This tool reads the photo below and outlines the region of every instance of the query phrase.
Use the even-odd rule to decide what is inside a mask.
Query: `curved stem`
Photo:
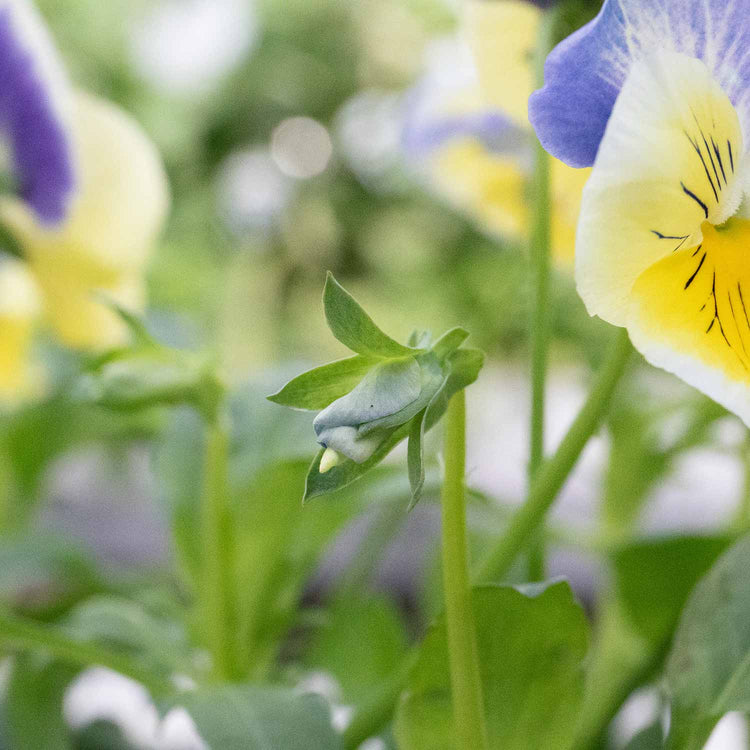
[[[238,677],[239,662],[235,657],[234,647],[238,621],[235,610],[235,597],[233,577],[235,548],[229,500],[228,473],[228,432],[227,417],[221,412],[207,422],[206,436],[202,514],[203,572],[200,595],[206,643],[212,657],[215,676],[224,680]]]
[[[550,330],[549,296],[550,280],[551,218],[550,156],[535,138],[535,165],[532,185],[533,191],[533,220],[530,239],[531,273],[533,290],[530,326],[531,368],[531,402],[528,477],[530,487],[543,462],[544,450],[546,387]],[[544,63],[551,47],[556,14],[548,11],[541,25],[535,60],[537,84],[541,87],[544,82]],[[542,580],[545,574],[545,554],[543,538],[541,534],[530,550],[529,563],[529,576],[531,580]]]
[[[58,628],[5,612],[0,610],[0,646],[10,649],[44,652],[61,661],[83,667],[97,665],[111,669],[144,685],[153,693],[157,694],[165,692],[170,688],[167,682],[154,675],[126,655],[110,651],[93,643],[76,640]]]
[[[482,581],[502,579],[515,561],[517,556],[542,525],[548,512],[585,446],[598,427],[607,409],[613,392],[624,371],[632,349],[626,330],[621,328],[616,335],[606,361],[599,373],[586,402],[560,444],[553,457],[545,463],[534,481],[525,503],[516,511],[499,543],[488,555],[479,568],[477,578]]]
[[[483,697],[469,578],[466,533],[465,470],[465,431],[466,423],[464,391],[459,391],[450,401],[445,417],[444,450],[445,472],[442,496],[442,560],[446,623],[454,720],[458,750],[482,750],[487,747]]]

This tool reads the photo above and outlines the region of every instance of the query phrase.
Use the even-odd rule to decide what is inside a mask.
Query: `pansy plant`
[[[545,86],[530,98],[529,117],[544,147],[574,167],[594,166],[584,193],[576,243],[576,273],[578,289],[590,313],[627,329],[634,344],[651,363],[671,371],[750,422],[750,207],[747,196],[749,171],[745,145],[750,121],[750,58],[747,54],[750,3],[746,0],[606,0],[598,16],[555,48],[545,64]]]
[[[293,379],[268,399],[276,403],[299,409],[319,411],[313,426],[320,449],[311,466],[307,479],[305,495],[307,499],[334,491],[354,482],[379,463],[401,441],[408,437],[408,469],[413,502],[418,501],[424,481],[423,437],[440,420],[451,397],[476,380],[484,358],[479,350],[461,347],[469,335],[463,328],[453,328],[433,343],[429,334],[413,334],[408,345],[401,344],[381,331],[353,297],[329,273],[324,292],[324,306],[327,323],[334,336],[354,352],[354,356],[336,361],[309,371]]]

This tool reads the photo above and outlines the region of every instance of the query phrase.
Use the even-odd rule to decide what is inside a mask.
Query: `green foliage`
[[[681,536],[676,537],[645,540],[626,545],[614,552],[613,561],[618,594],[624,610],[639,633],[644,637],[656,643],[662,643],[672,633],[685,603],[694,586],[731,542],[731,536]]]
[[[661,722],[657,722],[637,733],[625,747],[624,750],[662,750],[664,738]]]
[[[341,698],[344,703],[358,704],[369,696],[377,684],[386,679],[397,670],[406,653],[407,641],[404,623],[393,603],[382,597],[352,598],[339,598],[324,615],[325,621],[312,637],[311,643],[304,662],[312,669],[325,671],[335,677],[341,689]]]
[[[310,370],[290,381],[277,393],[268,397],[271,402],[294,408],[313,410],[323,409],[352,390],[371,369],[374,363],[373,359],[357,355]]]
[[[160,345],[147,331],[144,323],[133,314],[117,306],[111,306],[129,329],[133,342],[131,347],[113,350],[96,359],[89,365],[87,375],[81,379],[77,387],[76,396],[79,400],[116,411],[135,412],[158,406],[173,406],[188,404],[196,408],[209,419],[214,418],[225,390],[215,374],[215,364],[211,358]]]
[[[31,655],[21,655],[15,659],[7,688],[7,696],[5,700],[5,714],[9,746],[15,750],[71,750],[71,733],[63,717],[62,705],[66,689],[79,670],[51,660]]]
[[[400,344],[382,332],[357,302],[335,279],[330,272],[327,276],[323,298],[326,321],[335,338],[353,351],[361,355],[376,358],[395,358],[412,356],[416,353],[414,349]]]
[[[296,750],[342,750],[341,740],[330,724],[329,709],[319,698],[299,694],[288,689],[240,685],[230,685],[186,693],[173,701],[170,705],[184,707],[193,719],[201,736],[211,747],[226,750]]]
[[[668,746],[671,750],[700,750],[714,726],[725,713],[732,711],[750,711],[750,680],[747,675],[750,657],[750,589],[747,585],[747,572],[750,565],[750,536],[745,536],[723,555],[696,587],[683,612],[666,668],[666,684],[672,701],[671,722]]]
[[[405,438],[409,438],[407,459],[413,506],[419,500],[424,482],[424,433],[440,420],[452,395],[476,381],[485,357],[479,350],[460,348],[469,334],[462,328],[452,328],[430,347],[430,334],[413,335],[410,341],[426,348],[404,347],[380,331],[360,305],[329,273],[324,294],[326,320],[333,335],[360,355],[316,368],[295,378],[268,399],[280,404],[306,410],[316,405],[325,408],[314,420],[315,432],[323,448],[313,461],[306,481],[305,500],[334,492],[355,482],[376,466]],[[320,467],[326,451],[335,451],[336,463]]]
[[[585,616],[566,583],[558,582],[518,588],[486,586],[474,589],[473,602],[490,747],[511,750],[572,750],[577,715],[583,694],[583,663],[588,644],[588,627]],[[410,676],[397,711],[396,736],[401,750],[450,750],[456,746],[453,731],[447,644],[444,620],[439,620],[428,632],[420,648],[419,658]]]

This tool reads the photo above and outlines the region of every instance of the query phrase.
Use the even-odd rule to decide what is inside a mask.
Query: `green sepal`
[[[268,400],[280,405],[303,410],[322,410],[357,386],[378,360],[360,355],[335,361],[308,371],[292,379],[276,393],[267,397]]]
[[[322,475],[319,471],[320,461],[325,450],[321,448],[311,464],[307,477],[303,502],[344,488],[359,479],[376,466],[408,435],[410,427],[409,422],[384,436],[383,441],[370,458],[362,463],[357,463],[348,458]]]
[[[322,475],[318,469],[325,449],[320,450],[313,461],[307,476],[304,501],[339,490],[353,483],[377,465],[406,437],[413,437],[414,441],[409,459],[409,473],[412,490],[411,508],[419,501],[423,480],[423,434],[436,424],[443,415],[452,396],[475,381],[484,362],[484,353],[476,349],[458,349],[447,357],[445,367],[448,373],[421,413],[414,416],[407,422],[383,431],[382,441],[371,457],[361,463],[346,459]],[[419,420],[419,435],[415,425],[415,420]]]
[[[456,327],[448,331],[436,341],[431,350],[438,359],[442,361],[454,351],[458,349],[466,340],[470,335],[468,331],[460,327]]]
[[[325,314],[328,325],[335,338],[355,352],[365,356],[383,359],[413,356],[423,350],[404,346],[382,332],[359,304],[335,279],[329,271],[327,278],[323,298]]]

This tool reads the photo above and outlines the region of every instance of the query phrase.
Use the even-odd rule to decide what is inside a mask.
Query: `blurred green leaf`
[[[731,711],[750,712],[750,587],[747,580],[750,567],[750,536],[746,536],[722,556],[695,588],[682,614],[666,667],[666,686],[672,702],[671,725],[668,743],[669,750],[699,750],[723,715]]]
[[[588,647],[588,627],[585,615],[565,581],[518,588],[489,586],[474,589],[473,601],[490,747],[508,750],[572,750],[573,736],[583,693],[583,661]],[[429,630],[421,647],[419,659],[409,679],[396,714],[396,736],[402,750],[453,750],[457,744],[453,732],[449,666],[445,625],[442,619]]]
[[[661,642],[672,633],[684,605],[695,585],[733,540],[729,535],[717,536],[682,536],[643,540],[621,547],[612,554],[618,596],[629,619],[641,635],[655,642]]]
[[[104,645],[111,651],[124,654],[131,658],[134,664],[167,682],[176,674],[190,675],[194,670],[191,650],[186,637],[183,623],[155,616],[137,602],[109,596],[99,596],[84,602],[70,612],[63,622],[64,629],[78,640],[95,642]]]
[[[27,614],[33,613],[36,618],[58,614],[63,609],[82,599],[106,588],[93,557],[78,541],[74,543],[48,534],[33,533],[26,535],[0,539],[0,600]]]
[[[630,740],[623,750],[662,750],[664,745],[664,736],[661,721],[657,720],[653,724],[639,732]]]
[[[305,662],[309,668],[328,672],[336,678],[342,690],[342,702],[347,703],[357,703],[368,697],[376,685],[395,671],[406,652],[407,640],[404,623],[392,601],[380,596],[369,596],[365,598],[338,598],[325,613],[325,623],[313,636],[311,645],[305,657]]]
[[[289,689],[244,685],[234,685],[200,690],[184,694],[173,700],[169,706],[183,706],[193,719],[200,735],[210,747],[224,750],[342,750],[341,740],[331,724],[329,707],[319,698],[311,695],[301,695]]]
[[[400,344],[381,331],[359,304],[328,272],[323,298],[326,319],[332,333],[339,341],[358,354],[378,358],[395,358],[412,356],[420,351]]]
[[[73,750],[139,750],[126,740],[120,727],[111,722],[103,720],[97,720],[75,733],[73,737]]]
[[[344,396],[355,388],[377,361],[360,355],[355,356],[332,362],[304,373],[288,382],[280,391],[267,398],[274,403],[298,409],[315,410],[324,409],[334,401]]]
[[[5,710],[9,747],[13,750],[71,750],[71,736],[63,715],[63,699],[67,687],[80,670],[76,668],[33,655],[26,654],[15,656],[5,699]]]

